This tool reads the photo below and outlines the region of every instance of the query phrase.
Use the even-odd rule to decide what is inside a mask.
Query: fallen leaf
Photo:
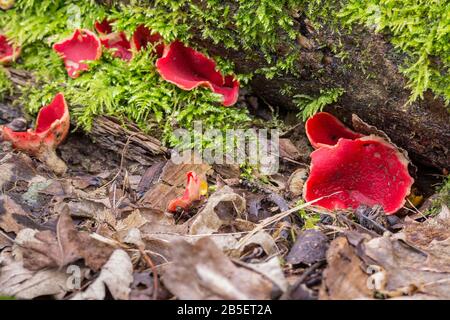
[[[72,221],[68,212],[61,212],[57,226],[56,234],[50,231],[42,231],[35,234],[34,239],[26,241],[21,244],[25,268],[32,270],[39,270],[45,268],[62,267],[83,258],[87,266],[97,271],[108,259],[113,250],[111,247],[90,237],[88,233],[76,231]]]
[[[258,299],[269,299],[272,288],[272,284],[261,275],[245,268],[235,266],[227,256],[208,238],[202,238],[194,244],[190,244],[185,241],[180,240],[173,242],[172,251],[173,261],[164,269],[162,280],[167,289],[180,299],[184,300],[187,299],[206,300],[215,299],[235,299],[239,300]]]
[[[354,248],[350,245],[345,237],[339,237],[331,242],[330,247],[326,255],[328,265],[323,274],[323,280],[321,289],[319,295],[319,299],[332,300],[361,299],[367,299],[372,297],[373,293],[368,286],[368,276],[364,271],[363,263],[356,254]]]
[[[10,250],[6,249],[0,253],[0,296],[12,296],[19,299],[31,299],[42,296],[57,295],[61,298],[70,288],[68,286],[71,274],[67,273],[63,270],[49,269],[37,271],[31,271],[23,267],[23,263],[20,259],[14,258]]]
[[[0,197],[0,228],[7,232],[13,232],[17,234],[21,229],[28,228],[45,229],[45,227],[41,226],[32,220],[30,217],[31,214],[27,213],[22,206],[17,203],[10,197],[3,193]]]
[[[107,288],[115,300],[128,300],[131,289],[130,286],[133,281],[133,267],[129,256],[124,250],[118,249],[111,254],[109,259],[103,267],[98,277],[85,291],[77,293],[71,300],[104,300],[106,293],[106,288]]]
[[[277,257],[273,257],[267,261],[260,263],[246,263],[245,266],[251,269],[256,271],[274,283],[279,288],[281,292],[286,292],[288,288],[288,282],[284,274],[280,264],[280,259]]]
[[[193,217],[190,222],[190,227],[189,234],[195,235],[200,234],[211,234],[218,231],[224,224],[231,224],[236,218],[240,218],[246,207],[246,203],[244,198],[236,193],[228,186],[224,186],[213,194],[211,195],[206,204],[206,206]]]

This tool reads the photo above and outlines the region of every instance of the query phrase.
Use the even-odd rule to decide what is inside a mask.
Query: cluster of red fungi
[[[321,112],[308,119],[306,123],[306,133],[311,144],[316,149],[311,155],[310,174],[304,186],[303,195],[306,201],[316,201],[314,204],[330,210],[356,208],[361,205],[373,206],[381,205],[386,214],[395,214],[405,203],[405,197],[409,194],[414,181],[408,171],[408,160],[395,146],[380,137],[374,135],[364,136],[351,130],[329,113]]]
[[[312,145],[316,150],[311,154],[310,174],[305,184],[303,195],[306,201],[330,210],[356,208],[362,204],[370,206],[381,205],[386,214],[394,214],[402,207],[414,181],[408,171],[408,160],[394,145],[375,135],[364,136],[351,130],[329,113],[321,112],[306,121],[306,133]],[[156,67],[163,79],[185,90],[191,90],[200,86],[208,87],[214,92],[221,95],[223,106],[231,106],[238,100],[239,82],[231,75],[224,76],[216,70],[216,63],[211,59],[178,41],[165,45],[161,36],[142,25],[137,28],[129,40],[124,32],[113,32],[111,22],[105,20],[94,25],[99,36],[90,31],[78,29],[68,38],[54,44],[53,49],[62,57],[69,76],[75,78],[90,67],[85,62],[101,59],[102,46],[112,50],[115,57],[128,61],[133,58],[133,54],[151,45],[157,57]],[[2,127],[2,138],[12,142],[14,147],[36,157],[45,163],[57,173],[61,174],[66,171],[66,164],[56,156],[55,150],[68,134],[70,124],[69,111],[63,94],[59,93],[49,105],[42,108],[37,117],[36,127],[25,132],[16,132],[7,127]],[[187,187],[182,197],[173,200],[169,205],[168,211],[174,211],[178,208],[187,209],[206,192],[206,182],[191,171],[187,177]],[[0,64],[9,64],[20,55],[20,48],[12,44],[4,35],[0,35]]]
[[[71,78],[78,78],[83,71],[87,71],[89,67],[86,62],[100,59],[102,55],[102,47],[112,50],[115,57],[128,61],[133,58],[133,54],[148,47],[152,46],[157,57],[156,67],[163,79],[174,84],[183,90],[191,90],[201,86],[210,88],[213,92],[222,96],[222,105],[231,106],[237,102],[239,91],[239,82],[234,76],[230,75],[225,76],[216,70],[216,63],[211,59],[178,41],[165,45],[161,36],[143,25],[137,27],[130,40],[124,32],[114,32],[110,21],[105,19],[101,22],[95,22],[96,33],[83,29],[76,29],[70,37],[54,44],[53,48],[62,58],[68,74]],[[65,163],[57,157],[55,150],[68,134],[70,123],[70,118],[67,104],[62,93],[59,93],[50,104],[42,108],[38,115],[35,128],[24,132],[16,132],[5,126],[0,126],[1,139],[10,141],[15,148],[36,157],[43,162],[56,173],[63,174],[67,169]],[[20,47],[11,42],[5,35],[0,35],[0,64],[7,65],[15,61],[20,55]]]
[[[200,86],[208,87],[214,92],[222,96],[222,105],[229,106],[235,104],[238,98],[239,88],[239,82],[231,75],[225,76],[216,70],[216,63],[201,53],[184,45],[181,41],[176,41],[166,45],[161,36],[143,25],[138,26],[129,40],[124,32],[113,32],[111,22],[107,20],[95,23],[95,28],[99,36],[88,30],[77,29],[72,36],[55,44],[53,48],[63,59],[69,76],[76,79],[82,71],[86,71],[89,67],[84,61],[91,61],[100,59],[102,52],[102,46],[112,50],[115,57],[128,61],[133,58],[133,54],[151,45],[154,47],[154,52],[158,58],[156,64],[157,69],[163,79],[174,84],[183,90],[191,90]]]

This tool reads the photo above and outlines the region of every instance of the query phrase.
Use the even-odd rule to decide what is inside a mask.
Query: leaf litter
[[[26,299],[40,298],[96,300],[109,299],[405,299],[450,299],[450,212],[444,204],[439,215],[426,217],[415,212],[410,215],[403,213],[390,220],[375,207],[330,212],[300,201],[304,183],[308,175],[307,159],[310,151],[295,147],[297,138],[283,136],[280,174],[252,180],[239,175],[239,168],[206,164],[194,158],[192,164],[176,164],[169,160],[159,160],[149,166],[95,148],[93,142],[86,142],[93,152],[80,158],[77,154],[83,145],[70,139],[61,149],[61,157],[68,163],[69,171],[65,176],[57,178],[33,159],[2,146],[0,154],[0,295]],[[186,175],[192,171],[210,185],[209,193],[197,199],[187,209],[168,212],[167,207],[172,200],[183,196],[186,186]],[[109,159],[106,167],[103,151]]]

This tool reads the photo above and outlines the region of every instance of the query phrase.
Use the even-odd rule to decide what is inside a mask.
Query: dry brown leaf
[[[130,291],[131,291],[130,286],[133,281],[133,266],[127,253],[123,250],[117,248],[111,255],[109,259],[103,267],[98,277],[86,290],[75,295],[71,300],[104,300],[106,293],[106,286],[115,300],[128,300]]]
[[[77,231],[70,216],[67,212],[61,212],[57,226],[57,231],[56,235],[50,231],[44,231],[36,233],[33,240],[24,242],[21,249],[23,256],[25,268],[32,270],[38,270],[50,267],[62,267],[83,258],[87,266],[97,271],[108,259],[113,250],[110,246],[91,238],[86,232],[81,232]]]
[[[17,234],[19,231],[25,228],[30,228],[43,229],[43,227],[39,225],[30,219],[30,215],[17,203],[10,197],[5,194],[0,195],[0,228],[7,232],[13,232]]]
[[[165,268],[162,279],[165,286],[175,295],[180,299],[196,299],[200,300],[211,299],[236,299],[240,300],[255,299],[269,299],[272,288],[272,284],[261,275],[248,269],[235,266],[227,256],[208,238],[202,238],[193,245],[181,240],[173,242],[172,250],[173,261]]]
[[[355,249],[350,245],[345,237],[339,237],[331,242],[330,247],[327,253],[327,259],[328,265],[323,274],[323,278],[322,287],[318,298],[328,300],[363,299],[367,299],[373,296],[372,290],[367,286],[368,276],[364,271],[363,263],[356,254]]]
[[[0,296],[12,296],[21,299],[32,299],[40,296],[55,295],[61,296],[62,295],[69,291],[68,285],[71,283],[69,278],[71,274],[67,273],[63,270],[50,269],[42,270],[36,272],[25,269],[21,260],[16,257],[14,258],[10,250],[6,249],[0,253]]]
[[[208,200],[206,206],[193,217],[190,222],[190,227],[189,234],[195,235],[200,234],[211,234],[218,231],[223,225],[232,223],[236,218],[240,218],[246,207],[246,203],[244,198],[236,193],[228,186],[224,186],[213,194]]]

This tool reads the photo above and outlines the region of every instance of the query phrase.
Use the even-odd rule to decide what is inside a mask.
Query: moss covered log
[[[248,86],[266,102],[281,109],[298,111],[301,119],[323,108],[337,113],[348,123],[352,113],[358,114],[363,120],[385,131],[395,142],[409,151],[413,159],[438,168],[449,168],[450,120],[448,105],[450,98],[449,68],[450,64],[450,9],[448,1],[407,0],[408,5],[392,0],[345,0],[341,1],[323,0],[229,0],[85,1],[53,1],[17,0],[15,9],[0,14],[1,29],[24,46],[22,60],[12,67],[33,72],[39,84],[37,88],[22,86],[22,103],[33,113],[59,90],[64,90],[79,125],[89,131],[96,116],[105,115],[132,120],[143,130],[164,139],[168,146],[177,144],[171,133],[174,128],[191,126],[193,119],[201,119],[209,127],[248,126],[251,122],[243,102],[236,108],[221,108],[218,97],[203,88],[187,92],[161,80],[154,67],[156,57],[145,51],[128,64],[106,55],[97,63],[91,64],[91,71],[76,79],[68,79],[60,60],[51,50],[51,45],[69,34],[76,27],[92,29],[94,21],[106,18],[114,21],[113,28],[130,34],[142,23],[162,35],[167,42],[179,39],[215,58],[224,73],[235,72],[244,86]]]

